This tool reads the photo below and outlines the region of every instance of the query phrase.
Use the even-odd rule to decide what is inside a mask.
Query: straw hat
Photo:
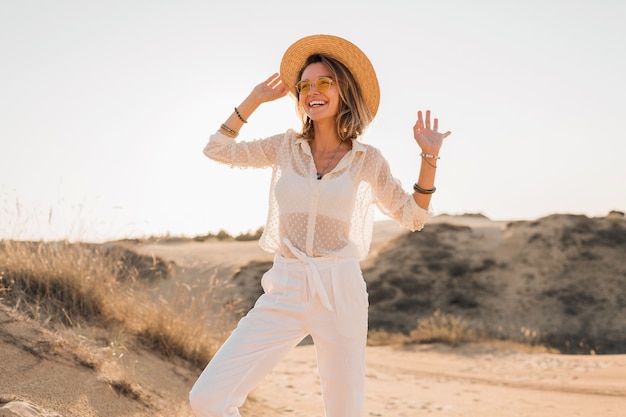
[[[335,59],[345,65],[354,77],[363,95],[366,104],[373,118],[377,114],[380,98],[380,90],[376,74],[372,64],[365,54],[354,44],[342,38],[330,35],[319,34],[302,38],[291,45],[284,54],[280,66],[280,72],[283,82],[293,94],[298,80],[299,73],[309,56],[317,53],[325,55]]]

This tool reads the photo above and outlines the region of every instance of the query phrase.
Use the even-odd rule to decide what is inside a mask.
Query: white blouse
[[[219,132],[212,134],[203,152],[206,156],[216,161],[228,164],[232,167],[271,167],[273,171],[270,187],[269,206],[266,225],[259,244],[264,250],[288,257],[295,257],[289,247],[293,246],[311,257],[331,256],[364,259],[368,252],[372,240],[374,204],[385,214],[411,231],[420,231],[432,215],[432,208],[427,211],[417,205],[412,195],[405,191],[398,180],[392,176],[388,163],[377,148],[354,140],[352,150],[348,151],[334,169],[318,180],[317,173],[309,142],[292,129],[265,139],[237,142]]]

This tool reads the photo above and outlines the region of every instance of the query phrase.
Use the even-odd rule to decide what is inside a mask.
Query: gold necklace
[[[331,157],[325,165],[320,172],[317,172],[317,180],[321,180],[323,176],[326,172],[326,170],[330,164],[334,159],[338,151],[342,144],[342,141],[340,140],[338,145],[336,149],[334,151]]]

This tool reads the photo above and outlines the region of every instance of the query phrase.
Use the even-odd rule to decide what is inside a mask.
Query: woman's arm
[[[421,150],[421,164],[417,182],[415,183],[413,197],[416,203],[426,211],[429,207],[432,195],[436,190],[434,183],[439,153],[444,139],[450,135],[450,131],[443,133],[438,132],[438,119],[434,118],[432,129],[431,128],[431,112],[427,109],[425,123],[422,117],[422,112],[418,111],[418,118],[414,128],[414,137],[418,144]]]
[[[235,139],[243,125],[253,113],[262,103],[272,101],[285,96],[288,92],[286,87],[283,83],[278,73],[275,73],[263,82],[254,87],[252,91],[239,106],[235,107],[232,113],[226,121],[221,125],[220,129],[221,133]]]

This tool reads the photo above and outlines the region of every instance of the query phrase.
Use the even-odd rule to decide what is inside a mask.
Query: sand
[[[537,349],[531,350],[513,345],[492,343],[466,345],[460,348],[451,348],[440,345],[422,345],[408,348],[390,347],[369,347],[367,353],[367,380],[366,415],[408,417],[423,415],[477,417],[491,416],[504,417],[534,416],[539,417],[600,415],[605,416],[622,416],[626,406],[626,358],[620,355],[596,356],[575,356],[551,354]],[[315,375],[314,346],[297,347],[276,369],[264,384],[254,393],[277,409],[280,415],[306,417],[323,415],[319,385]]]

